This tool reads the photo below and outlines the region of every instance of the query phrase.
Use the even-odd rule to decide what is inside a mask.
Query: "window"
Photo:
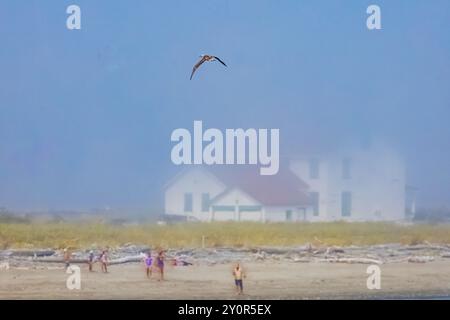
[[[292,210],[287,210],[286,213],[286,221],[292,221]]]
[[[342,216],[347,217],[351,216],[352,204],[352,196],[351,192],[342,192],[341,197],[341,212]]]
[[[318,179],[319,177],[319,160],[315,158],[314,159],[310,159],[309,164],[309,178],[312,179]]]
[[[351,179],[351,160],[348,158],[347,158],[343,160],[342,165],[342,178],[345,179]]]
[[[315,216],[319,216],[319,193],[317,192],[310,192],[310,195],[312,203],[313,215]]]
[[[185,193],[184,196],[184,211],[187,212],[192,212],[193,210],[193,197],[192,193]]]
[[[205,212],[209,211],[210,204],[210,200],[209,193],[202,193],[202,211]]]

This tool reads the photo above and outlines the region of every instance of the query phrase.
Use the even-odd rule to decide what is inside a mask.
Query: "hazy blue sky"
[[[174,128],[191,127],[194,119],[203,120],[205,126],[223,128],[281,128],[281,154],[300,153],[311,144],[324,147],[352,139],[381,137],[397,148],[407,158],[409,182],[420,188],[420,205],[450,204],[450,0],[336,1],[256,1],[161,1],[1,0],[0,6],[0,206],[19,208],[147,207],[157,203],[162,184],[177,170],[170,162],[170,134]],[[216,54],[227,62],[229,68],[225,69],[219,64],[209,65],[189,81],[191,67],[201,53]],[[366,7],[374,2],[382,8],[382,31],[369,31],[366,27]],[[66,30],[66,6],[77,3],[82,8],[82,31]]]

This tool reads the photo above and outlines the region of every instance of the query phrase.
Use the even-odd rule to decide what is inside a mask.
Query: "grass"
[[[403,225],[388,223],[352,223],[338,222],[316,223],[277,223],[265,224],[245,222],[203,223],[189,223],[159,226],[154,224],[148,224],[132,226],[116,226],[105,223],[94,222],[54,223],[46,222],[44,223],[0,223],[0,248],[57,248],[70,247],[74,248],[113,247],[130,243],[166,247],[201,247],[202,236],[206,236],[206,243],[207,247],[231,246],[236,247],[301,245],[308,243],[319,245],[368,245],[388,243],[417,244],[427,241],[433,243],[450,243],[450,224],[427,224]]]

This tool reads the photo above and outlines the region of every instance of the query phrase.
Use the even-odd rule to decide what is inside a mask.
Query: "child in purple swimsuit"
[[[156,265],[160,272],[160,277],[159,281],[164,280],[164,251],[160,250],[156,259]]]
[[[146,272],[147,277],[150,278],[152,274],[152,260],[151,252],[149,251],[146,256],[145,260]]]

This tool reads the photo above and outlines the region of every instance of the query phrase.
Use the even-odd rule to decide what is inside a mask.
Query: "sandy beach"
[[[81,265],[81,290],[70,290],[66,288],[67,275],[61,265],[26,270],[18,268],[0,271],[0,299],[7,299],[342,299],[367,299],[390,298],[441,297],[450,296],[450,261],[436,261],[423,264],[399,263],[381,265],[381,290],[367,290],[366,283],[368,275],[366,273],[367,265],[357,264],[301,263],[283,262],[249,262],[244,265],[248,275],[245,281],[245,295],[239,297],[235,295],[231,273],[232,264],[220,264],[211,266],[199,265],[183,267],[168,266],[166,272],[166,281],[158,282],[156,274],[150,280],[145,277],[143,265],[139,263],[133,263],[111,266],[108,274],[100,273],[98,264],[93,272],[88,272],[86,265]]]

